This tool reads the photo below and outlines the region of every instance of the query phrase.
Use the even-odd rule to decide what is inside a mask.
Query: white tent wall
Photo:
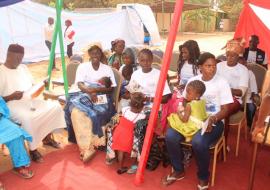
[[[151,37],[151,44],[156,45],[161,45],[161,41],[160,37],[159,32],[155,18],[155,17],[150,7],[145,5],[139,4],[135,4],[135,9],[138,13],[143,23],[147,29]]]
[[[76,13],[65,11],[62,12],[62,30],[65,31],[64,21],[67,19],[71,19],[76,32],[75,39],[74,51],[79,52],[88,45],[93,42],[100,41],[104,49],[110,49],[111,45],[111,41],[117,38],[121,38],[125,40],[127,46],[143,45],[143,37],[144,37],[142,21],[143,21],[149,31],[153,28],[158,31],[157,26],[152,11],[148,6],[136,4],[138,8],[134,9],[119,10],[114,12],[97,14],[89,14]],[[55,9],[26,0],[25,1],[5,7],[0,8],[0,16],[1,20],[0,31],[0,62],[5,61],[6,51],[10,43],[17,43],[23,45],[25,48],[25,53],[24,62],[34,62],[46,59],[48,59],[49,53],[44,41],[44,27],[47,22],[47,17],[55,17]],[[160,41],[159,33],[154,36],[150,33],[152,39],[156,44],[161,42]],[[57,43],[56,52],[58,55],[60,51],[59,46]],[[149,15],[153,16],[152,20],[154,23],[150,23]],[[146,10],[151,12],[149,13],[145,12]]]

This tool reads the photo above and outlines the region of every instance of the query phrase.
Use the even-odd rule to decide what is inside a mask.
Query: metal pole
[[[62,68],[64,83],[65,96],[68,97],[68,84],[66,70],[65,59],[63,38],[61,23],[61,13],[63,4],[63,0],[58,0],[57,7],[58,7],[57,10],[58,14],[57,15],[57,20],[59,21],[58,24],[59,40],[61,56]]]
[[[151,146],[154,129],[156,125],[157,117],[162,97],[164,86],[165,84],[170,63],[173,49],[176,37],[182,11],[184,0],[177,0],[176,3],[174,11],[173,19],[169,34],[165,52],[164,57],[164,61],[161,68],[161,71],[158,83],[153,106],[151,112],[144,141],[143,147],[137,172],[136,174],[134,184],[138,185],[142,183],[144,179],[144,172],[149,154],[149,153]]]
[[[50,57],[48,69],[48,77],[49,75],[48,82],[48,86],[46,86],[47,91],[49,88],[51,77],[52,70],[54,57],[55,57],[55,52],[56,46],[57,36],[58,30],[59,26],[58,28],[59,22],[57,18],[55,23],[53,36],[51,49],[50,53]],[[56,17],[58,13],[57,12],[57,5],[56,8]]]
[[[164,21],[164,0],[162,0],[162,33],[164,37],[165,35],[165,29],[164,26],[165,28]]]
[[[53,62],[55,56],[55,52],[57,37],[59,34],[59,41],[61,53],[61,56],[62,68],[64,83],[65,95],[67,98],[68,94],[68,85],[66,73],[65,57],[64,52],[63,40],[61,22],[61,14],[63,2],[63,0],[57,0],[56,3],[56,22],[54,30],[53,38],[52,43],[52,47],[50,53],[50,59],[49,63],[48,72],[49,79],[48,84],[51,84],[50,83],[52,70]],[[47,91],[49,89],[49,85],[46,87]]]

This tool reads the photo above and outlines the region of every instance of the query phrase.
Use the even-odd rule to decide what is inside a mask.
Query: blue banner
[[[0,0],[0,7],[3,7],[11,5],[22,1],[24,0]]]

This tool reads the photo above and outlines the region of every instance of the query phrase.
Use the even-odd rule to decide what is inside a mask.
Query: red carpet
[[[116,174],[116,165],[110,166],[105,165],[105,152],[99,152],[96,156],[89,164],[85,165],[79,160],[79,155],[77,147],[74,145],[70,145],[59,151],[53,152],[45,156],[45,162],[41,164],[37,164],[33,163],[31,167],[35,172],[35,176],[29,180],[25,180],[15,175],[10,171],[3,174],[0,177],[8,190],[82,190],[86,189],[109,190],[141,189],[144,190],[152,189],[185,190],[191,190],[196,189],[196,185],[197,181],[196,176],[196,166],[193,159],[190,167],[187,169],[185,178],[168,187],[161,186],[161,177],[169,173],[170,167],[164,169],[161,165],[156,171],[146,171],[145,177],[145,181],[141,186],[137,187],[133,184],[134,175],[123,174],[121,175]],[[216,181],[215,186],[210,189],[217,190],[246,190],[247,188],[251,155],[251,147],[247,142],[243,140],[240,147],[240,153],[239,158],[235,158],[234,153],[234,145],[231,146],[232,150],[228,155],[227,162],[224,163],[219,161],[217,165]],[[269,164],[270,156],[270,152],[268,148],[260,151],[258,158],[257,170],[256,172],[254,190],[269,190],[270,168]]]

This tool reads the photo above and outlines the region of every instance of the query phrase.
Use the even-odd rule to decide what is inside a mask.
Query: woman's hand
[[[208,121],[208,125],[206,131],[207,132],[211,132],[213,128],[213,125],[217,122],[217,118],[214,114],[213,116],[210,116]]]
[[[78,83],[78,88],[83,92],[85,92],[85,88],[86,90],[85,85],[81,82]]]
[[[95,93],[91,93],[93,94],[89,94],[93,103],[96,103],[98,101],[97,96],[97,94]]]
[[[125,94],[123,94],[121,98],[126,99],[130,99],[130,92],[128,91],[126,91]]]
[[[177,88],[179,91],[183,92],[185,88],[185,84],[180,84],[182,85],[178,85]]]
[[[83,84],[85,83],[79,82],[78,85],[79,89],[84,93],[86,93],[90,95],[92,93],[94,93],[93,88],[90,88],[85,85]]]
[[[112,67],[118,70],[119,70],[120,66],[120,64],[118,60],[116,60],[112,63]]]
[[[23,96],[23,92],[21,91],[16,91],[10,95],[8,99],[8,101],[15,100],[20,100]]]

